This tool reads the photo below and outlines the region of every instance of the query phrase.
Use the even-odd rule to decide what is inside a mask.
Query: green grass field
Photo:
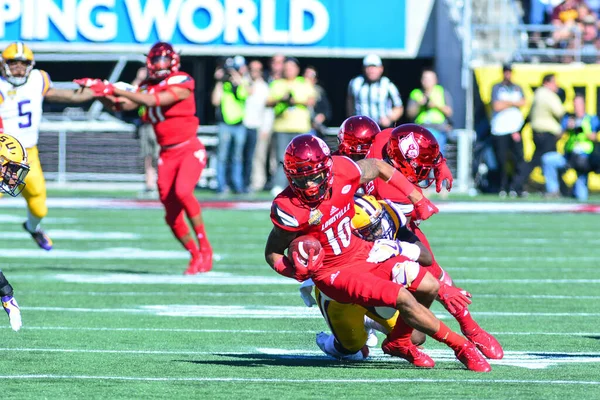
[[[271,227],[267,211],[205,210],[209,236],[219,257],[213,272],[197,277],[182,277],[188,258],[165,227],[161,210],[54,209],[44,225],[55,241],[55,249],[48,253],[39,250],[20,228],[24,210],[1,208],[2,268],[14,287],[23,312],[24,328],[15,334],[3,317],[0,382],[3,398],[90,398],[277,399],[281,398],[472,399],[600,399],[600,336],[598,303],[600,280],[599,216],[591,214],[440,214],[423,224],[438,259],[459,284],[473,293],[472,315],[505,346],[506,358],[492,364],[493,372],[479,375],[465,370],[445,347],[429,340],[425,346],[437,363],[434,370],[418,370],[404,361],[386,356],[376,347],[369,362],[344,363],[325,358],[314,342],[316,332],[328,329],[315,308],[306,308],[298,294],[298,284],[275,274],[263,261],[264,241]],[[457,326],[437,303],[433,310],[453,328]]]

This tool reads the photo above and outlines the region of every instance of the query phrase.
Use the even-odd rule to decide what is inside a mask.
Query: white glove
[[[379,239],[375,241],[373,246],[369,253],[369,257],[367,258],[367,262],[376,263],[380,263],[385,261],[392,257],[399,255],[401,252],[400,246],[396,240],[386,239]]]
[[[314,283],[311,278],[302,283],[299,289],[301,297],[307,307],[313,307],[311,306],[318,304],[312,294],[313,286],[314,288]]]

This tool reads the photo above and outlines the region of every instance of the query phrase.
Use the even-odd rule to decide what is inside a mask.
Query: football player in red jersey
[[[366,158],[382,159],[402,172],[404,176],[420,191],[420,185],[427,187],[433,183],[431,176],[432,169],[436,184],[436,190],[440,192],[444,179],[448,182],[448,191],[452,185],[452,176],[441,153],[436,138],[425,128],[415,124],[405,124],[392,129],[387,129],[381,132],[374,140]],[[480,351],[487,357],[493,359],[501,359],[503,355],[503,349],[497,340],[478,325],[473,319],[467,308],[461,309],[448,310],[459,322],[462,333],[477,346]],[[420,218],[412,213],[413,206],[407,198],[400,191],[378,178],[366,185],[367,194],[399,204],[411,218],[409,225],[410,229],[430,251],[433,256],[430,245],[426,237],[419,227]],[[428,269],[437,279],[452,286],[452,280],[448,273],[441,268],[434,257],[433,263]]]
[[[332,154],[346,156],[355,161],[365,158],[376,135],[381,132],[379,125],[369,117],[365,116],[353,116],[346,119],[342,124],[338,133],[338,149]]]
[[[141,106],[147,107],[145,116],[153,126],[161,149],[158,164],[158,187],[161,201],[166,209],[165,219],[176,237],[191,254],[191,261],[185,274],[194,274],[211,270],[212,266],[212,249],[206,234],[199,203],[194,194],[194,189],[206,164],[207,158],[205,148],[197,137],[198,119],[195,115],[196,109],[194,93],[195,82],[189,74],[180,71],[180,56],[169,43],[159,42],[152,46],[147,56],[146,66],[148,71],[148,78],[135,90],[126,90],[101,80],[85,78],[74,81],[93,90],[97,96],[105,98],[117,109],[133,110]],[[184,211],[193,226],[198,241],[198,245],[190,232],[184,217]]]
[[[393,276],[393,272],[411,260],[402,255],[397,256],[378,264],[366,262],[372,245],[351,233],[351,220],[354,214],[354,194],[361,184],[380,178],[404,193],[415,205],[416,214],[421,220],[429,217],[438,210],[400,173],[384,161],[371,159],[354,162],[347,157],[331,156],[328,146],[320,139],[310,135],[299,135],[292,140],[286,149],[283,168],[290,185],[274,199],[270,216],[274,225],[266,244],[265,259],[277,273],[302,281],[311,278],[322,294],[342,303],[352,303],[367,307],[374,306],[396,308],[404,321],[397,323],[384,342],[384,352],[404,358],[418,366],[432,367],[435,363],[410,341],[413,327],[452,348],[459,360],[471,370],[483,372],[491,371],[491,367],[472,343],[452,331],[425,307],[400,283],[403,277]],[[302,262],[296,252],[292,255],[293,261],[284,255],[287,248],[294,238],[304,234],[314,235],[324,247],[317,256],[311,250],[307,266]],[[456,290],[453,295],[463,295]]]

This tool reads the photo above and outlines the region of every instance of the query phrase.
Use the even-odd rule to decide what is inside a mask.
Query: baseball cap
[[[294,62],[299,68],[300,66],[300,62],[297,58],[292,56],[289,56],[285,58],[284,62]]]
[[[371,66],[382,66],[382,61],[380,57],[374,54],[370,54],[363,58],[363,65],[364,67]]]
[[[510,63],[506,63],[504,64],[503,65],[503,72],[510,71],[512,71],[512,65]]]

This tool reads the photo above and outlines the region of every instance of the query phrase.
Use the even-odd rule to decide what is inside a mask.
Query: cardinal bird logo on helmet
[[[419,146],[414,136],[414,133],[411,132],[406,136],[399,141],[399,145],[402,152],[406,159],[416,159],[419,155]]]

